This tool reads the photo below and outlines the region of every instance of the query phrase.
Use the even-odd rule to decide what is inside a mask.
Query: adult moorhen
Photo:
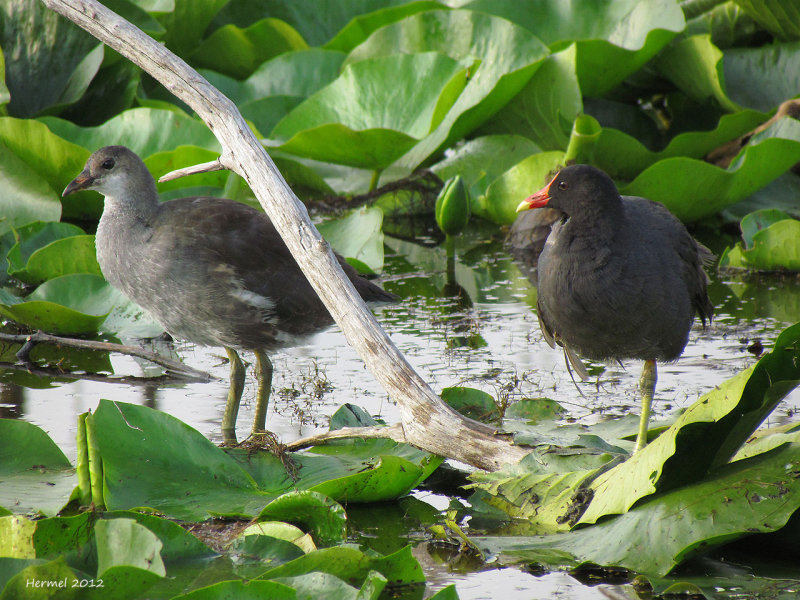
[[[331,316],[307,280],[268,217],[258,210],[231,200],[208,197],[188,197],[160,203],[154,179],[140,158],[125,146],[105,146],[89,156],[84,170],[65,188],[63,195],[90,188],[105,195],[104,209],[96,233],[97,258],[105,278],[153,316],[172,336],[203,345],[224,347],[231,362],[231,384],[222,423],[223,436],[227,442],[235,442],[235,427],[246,371],[236,349],[253,351],[256,359],[256,375],[259,382],[253,432],[264,431],[273,368],[267,352],[296,343],[300,337],[314,333],[332,323]],[[337,254],[340,265],[365,301],[386,302],[397,298],[362,277]]]
[[[542,189],[521,202],[516,211],[545,207],[559,209],[565,216],[554,224],[538,260],[538,319],[545,338],[550,346],[561,345],[578,373],[585,379],[588,375],[576,353],[593,360],[642,358],[645,362],[640,382],[642,409],[635,451],[646,445],[649,416],[657,378],[656,361],[674,361],[683,353],[695,314],[699,315],[704,325],[712,317],[713,307],[707,294],[708,278],[702,267],[713,259],[712,253],[689,234],[683,224],[661,204],[639,197],[621,196],[611,178],[599,169],[586,165],[575,165],[564,168]]]

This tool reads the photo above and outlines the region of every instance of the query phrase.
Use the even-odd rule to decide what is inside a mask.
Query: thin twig
[[[196,174],[221,170],[225,170],[229,167],[223,165],[221,161],[218,159],[213,161],[194,165],[172,171],[165,174],[157,180],[162,183],[173,180],[186,176]]]
[[[38,331],[32,334],[12,334],[0,333],[0,342],[27,344],[36,344],[41,343],[74,348],[113,352],[138,357],[150,361],[163,367],[173,374],[183,379],[195,381],[209,381],[214,378],[209,374],[195,369],[184,364],[164,357],[154,352],[137,347],[113,343],[57,336]]]
[[[286,445],[286,449],[290,451],[294,451],[321,444],[327,441],[341,439],[359,438],[372,439],[391,439],[399,443],[406,443],[407,441],[402,425],[398,423],[390,426],[372,427],[347,427],[310,436],[296,440]]]

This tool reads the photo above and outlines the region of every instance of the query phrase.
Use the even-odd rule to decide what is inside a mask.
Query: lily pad
[[[574,42],[577,46],[577,71],[582,92],[586,96],[600,96],[613,89],[627,77],[637,71],[662,49],[685,25],[683,13],[677,2],[656,0],[605,0],[588,3],[565,4],[559,0],[540,0],[535,3],[535,10],[531,5],[510,0],[475,0],[461,3],[461,7],[495,14],[527,28],[556,52]]]
[[[79,273],[103,276],[96,258],[94,235],[73,235],[52,242],[34,251],[25,265],[24,269],[12,272],[12,276],[27,283],[35,285],[60,276]]]
[[[736,538],[780,529],[800,506],[800,486],[796,475],[800,470],[800,448],[795,444],[786,444],[775,450],[725,466],[712,474],[710,478],[670,492],[634,508],[625,514],[591,527],[554,535],[532,537],[472,538],[484,551],[502,554],[506,559],[572,567],[587,562],[630,569],[643,574],[661,577],[690,557]]]
[[[336,251],[347,259],[354,259],[367,266],[371,273],[379,272],[383,268],[384,258],[384,236],[382,232],[383,212],[378,208],[363,207],[353,211],[345,217],[317,225],[320,232]]]
[[[147,108],[135,108],[124,111],[98,127],[81,127],[65,120],[52,117],[44,117],[38,120],[45,124],[55,134],[92,152],[101,147],[108,145],[111,139],[114,144],[125,145],[142,157],[145,158],[157,152],[183,145],[197,146],[220,152],[220,146],[215,136],[202,122],[183,113],[170,110]],[[76,176],[79,169],[72,176]]]
[[[61,335],[75,335],[95,333],[111,311],[117,297],[113,289],[102,277],[90,274],[70,274],[50,279],[24,298],[18,298],[0,287],[0,313],[15,321],[31,328]]]
[[[479,61],[463,91],[444,118],[432,132],[395,163],[384,177],[391,180],[404,176],[428,159],[432,155],[460,139],[483,123],[523,88],[548,52],[542,43],[526,30],[506,20],[482,13],[465,10],[440,10],[418,13],[379,29],[351,52],[347,60],[347,64],[373,57],[395,54],[399,52],[412,53],[435,51],[446,54],[458,61]]]
[[[720,257],[719,268],[744,269],[758,271],[800,271],[800,222],[781,211],[767,209],[747,216],[742,221],[744,247],[741,243],[731,248],[727,248]]]
[[[521,92],[484,126],[484,130],[496,133],[504,132],[528,137],[544,150],[566,150],[574,120],[583,110],[582,96],[575,69],[576,48],[574,44],[559,52],[548,56]]]
[[[681,157],[668,158],[650,166],[628,185],[619,189],[622,194],[642,196],[663,203],[682,221],[693,221],[717,212],[726,206],[742,200],[786,171],[800,160],[800,121],[788,117],[779,120],[752,138],[726,170],[696,159]]]
[[[61,451],[41,429],[27,422],[8,419],[0,419],[0,477],[3,481],[0,491],[0,505],[17,513],[41,513],[51,515],[60,510],[67,502],[76,482],[75,470]]]
[[[253,73],[257,67],[267,60],[288,51],[303,49],[309,47],[297,31],[285,22],[274,18],[264,18],[243,29],[231,24],[222,27],[213,32],[191,55],[192,61],[199,65],[243,80]]]
[[[466,67],[458,61],[436,51],[417,54],[399,54],[368,59],[347,66],[336,80],[303,102],[278,123],[270,135],[283,151],[314,159],[379,170],[383,169],[438,125],[464,87],[466,80]],[[422,88],[415,84],[422,79],[427,84]]]

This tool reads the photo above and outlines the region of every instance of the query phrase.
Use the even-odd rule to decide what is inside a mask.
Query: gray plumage
[[[266,214],[235,201],[209,197],[190,197],[159,203],[154,179],[140,158],[124,146],[107,146],[91,154],[83,171],[64,189],[64,195],[83,189],[95,189],[106,197],[96,236],[97,258],[105,278],[153,316],[174,337],[209,346],[224,346],[231,363],[231,385],[221,426],[227,443],[235,443],[235,425],[246,372],[236,350],[251,350],[255,353],[258,388],[253,433],[263,433],[273,368],[267,353],[280,347],[297,343],[299,337],[314,333],[334,322]],[[342,269],[365,301],[388,302],[397,298],[362,277],[337,254]]]
[[[271,350],[291,342],[297,336],[313,333],[333,321],[267,216],[254,208],[230,200],[208,197],[183,198],[160,203],[153,178],[142,161],[130,150],[120,145],[101,148],[91,156],[81,176],[93,180],[86,186],[105,194],[105,204],[96,235],[97,258],[105,278],[151,314],[173,336],[203,345],[253,350]],[[366,301],[390,301],[395,297],[362,277],[339,256],[344,271]]]

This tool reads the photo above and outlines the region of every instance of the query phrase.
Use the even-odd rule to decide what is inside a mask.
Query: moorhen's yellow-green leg
[[[644,364],[639,384],[641,397],[641,413],[639,426],[634,453],[642,449],[647,443],[647,439],[649,419],[657,380],[657,369],[655,360],[646,360]]]
[[[256,400],[256,406],[252,432],[254,434],[264,433],[266,431],[265,426],[273,372],[273,366],[267,354],[258,350],[254,351],[256,362],[256,377],[258,381],[258,388]]]
[[[223,415],[222,424],[222,429],[223,439],[226,444],[237,444],[235,429],[241,397],[243,392],[245,377],[245,368],[235,349],[224,347],[230,362],[230,383],[225,410]]]

